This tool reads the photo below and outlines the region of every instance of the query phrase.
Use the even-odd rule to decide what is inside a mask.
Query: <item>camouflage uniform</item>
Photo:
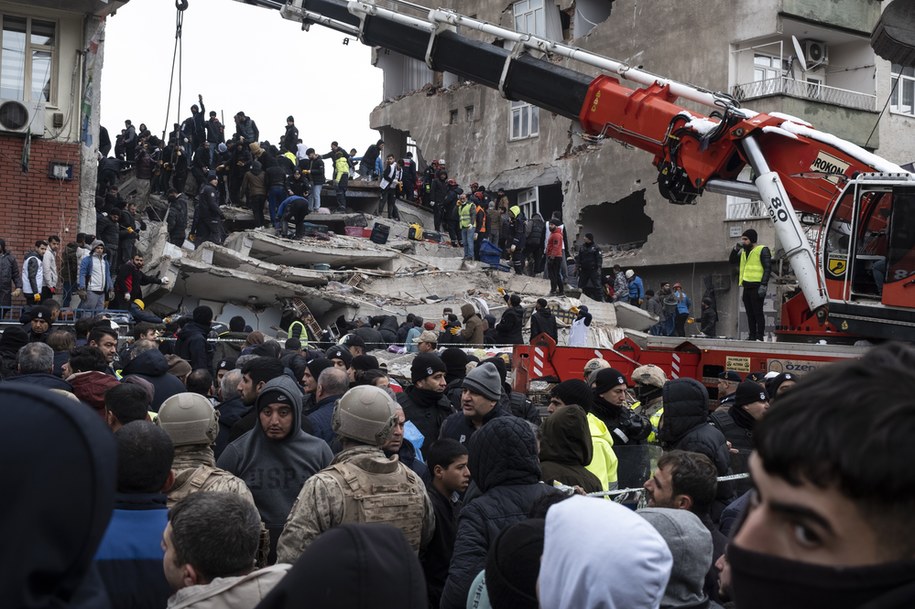
[[[226,492],[237,494],[254,504],[254,498],[244,481],[232,474],[215,466],[215,459],[212,449],[206,446],[198,445],[180,446],[175,448],[175,455],[172,468],[175,472],[175,482],[168,494],[167,504],[169,508],[183,498],[196,491]]]
[[[338,454],[331,465],[308,479],[299,494],[280,537],[277,549],[277,562],[294,562],[314,539],[324,531],[345,523],[383,522],[401,529],[416,552],[427,545],[434,530],[433,508],[422,481],[395,457],[386,458],[380,448],[366,445],[347,449]]]

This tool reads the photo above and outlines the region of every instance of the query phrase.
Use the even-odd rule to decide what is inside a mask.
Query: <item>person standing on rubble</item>
[[[397,163],[393,154],[388,154],[385,163],[381,178],[380,185],[382,191],[377,215],[382,217],[385,205],[387,206],[388,218],[399,221],[400,217],[396,205],[396,198],[399,190],[402,186],[402,171]]]
[[[523,259],[526,236],[525,231],[525,218],[520,206],[514,205],[508,209],[508,217],[510,218],[508,235],[506,237],[506,244],[509,250],[512,266],[516,274],[523,275],[524,257]]]
[[[348,159],[345,152],[339,148],[334,154],[334,182],[336,190],[337,210],[338,213],[345,213],[346,209],[346,192],[349,180],[349,176],[350,168]]]
[[[198,195],[197,204],[195,208],[191,231],[192,240],[196,246],[208,241],[221,244],[225,237],[225,230],[223,224],[223,215],[219,205],[219,195],[216,187],[218,183],[217,173],[210,171],[207,176],[208,182],[203,185]]]

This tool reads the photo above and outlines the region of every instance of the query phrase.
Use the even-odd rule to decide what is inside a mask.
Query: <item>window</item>
[[[465,107],[465,120],[468,122],[472,122],[474,119],[474,107],[475,106],[471,105]]]
[[[452,109],[449,113],[449,124],[453,125],[457,123],[458,119],[458,110],[454,109]]]
[[[56,26],[54,22],[25,17],[3,15],[2,49],[0,53],[0,98],[22,101],[52,101],[54,96],[53,83],[56,37]]]
[[[544,0],[519,0],[513,4],[513,11],[515,30],[543,37],[546,35],[546,24],[544,8]]]
[[[890,109],[893,112],[915,116],[915,67],[903,67],[899,64],[892,64],[892,77],[895,81],[893,91],[890,102]]]
[[[754,81],[759,81],[781,78],[787,70],[787,62],[777,57],[767,55],[757,54],[754,57]]]
[[[511,115],[510,140],[516,140],[539,136],[539,108],[525,102],[517,101],[511,101]]]
[[[519,191],[517,198],[517,204],[524,213],[526,218],[528,219],[532,218],[534,214],[539,212],[538,188],[534,187],[526,190]]]

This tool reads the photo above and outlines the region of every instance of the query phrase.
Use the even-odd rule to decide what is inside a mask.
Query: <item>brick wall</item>
[[[0,134],[0,237],[6,241],[7,250],[14,254],[21,268],[25,252],[29,250],[37,239],[45,239],[52,234],[61,237],[62,249],[68,241],[75,240],[78,215],[80,152],[78,143],[64,143],[34,138],[31,143],[28,174],[22,171],[21,160],[24,140],[20,137]],[[69,181],[56,180],[48,177],[50,161],[66,162],[73,166],[74,178]]]

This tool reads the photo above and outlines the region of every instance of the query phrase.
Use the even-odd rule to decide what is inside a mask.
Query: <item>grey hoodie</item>
[[[255,427],[228,445],[217,461],[217,465],[242,479],[251,491],[261,516],[270,532],[273,540],[277,539],[295,500],[305,481],[313,474],[328,466],[334,457],[327,442],[306,433],[301,429],[302,407],[302,394],[295,382],[285,374],[267,382],[260,392],[261,396],[272,390],[279,391],[288,398],[293,407],[293,422],[290,434],[281,440],[273,440],[267,437],[259,421]],[[258,411],[263,404],[259,398],[254,406]]]
[[[664,508],[644,508],[637,512],[659,532],[666,542],[673,557],[673,568],[660,607],[664,609],[682,609],[703,606],[709,601],[703,589],[706,575],[711,565],[713,545],[710,533],[697,516],[688,510]]]

